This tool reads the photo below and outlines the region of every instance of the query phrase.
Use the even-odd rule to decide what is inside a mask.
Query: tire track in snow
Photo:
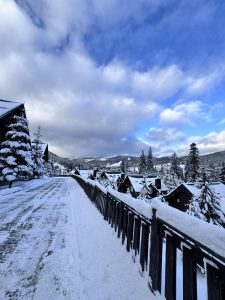
[[[0,232],[4,231],[9,232],[9,236],[7,238],[4,242],[0,244],[0,263],[3,263],[7,258],[9,254],[13,253],[14,250],[17,246],[19,242],[24,236],[23,230],[24,231],[29,230],[32,226],[32,224],[26,222],[32,220],[32,215],[34,214],[39,210],[44,207],[44,204],[41,204],[33,210],[31,209],[35,206],[31,205],[25,208],[21,211],[14,217],[12,221],[5,223],[4,224],[0,226]],[[43,193],[37,198],[42,199],[44,198],[53,191],[56,193],[55,188],[61,184],[57,181],[56,183],[51,186],[47,189],[44,189],[44,191],[40,191]],[[29,212],[31,212],[24,222],[20,223],[18,222]],[[27,200],[26,198],[26,203],[29,202],[34,199],[34,195],[30,196]]]

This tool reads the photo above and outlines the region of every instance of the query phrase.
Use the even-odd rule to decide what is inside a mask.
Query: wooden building
[[[199,184],[191,183],[182,183],[165,197],[169,205],[182,211],[187,211],[191,200],[194,196],[197,197],[200,195],[200,191]],[[210,185],[212,187],[219,199],[221,199],[221,206],[224,212],[225,212],[225,184],[224,184],[220,182],[215,182]]]
[[[8,130],[8,126],[16,121],[14,121],[14,116],[21,116],[22,114],[26,117],[25,109],[24,104],[17,102],[10,101],[4,100],[0,100],[0,143],[5,140],[5,136]]]
[[[145,178],[145,179],[141,176],[126,176],[123,181],[121,181],[118,187],[118,191],[123,193],[127,193],[129,192],[133,197],[137,198],[139,195],[143,186],[144,181],[145,181],[149,190],[149,194],[151,198],[153,198],[160,195],[164,195],[166,194],[168,190],[167,188],[160,178],[156,177],[157,178]]]

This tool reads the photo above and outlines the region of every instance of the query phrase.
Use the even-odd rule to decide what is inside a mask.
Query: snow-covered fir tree
[[[6,134],[6,140],[1,143],[0,155],[1,157],[0,162],[0,166],[2,175],[2,179],[7,181],[11,184],[14,180],[25,180],[30,179],[33,175],[33,163],[31,153],[31,142],[29,134],[28,124],[27,120],[24,115],[19,116],[14,116],[14,123],[9,125],[9,129]]]
[[[216,167],[213,163],[214,162],[210,162],[208,163],[207,163],[204,169],[206,175],[209,181],[212,182],[218,181],[218,173]]]
[[[143,149],[139,160],[139,174],[141,174],[145,173],[146,169],[146,158],[144,152],[144,151]]]
[[[40,126],[38,126],[37,133],[35,133],[36,138],[35,139],[33,142],[32,152],[32,156],[34,164],[33,169],[34,176],[35,178],[39,178],[45,174],[46,170],[45,162],[43,158],[43,153],[41,145],[41,139],[40,141],[41,135],[41,131]]]
[[[149,173],[154,170],[153,158],[151,146],[150,145],[148,152],[148,154],[146,158],[146,172]]]
[[[166,185],[168,189],[168,191],[171,191],[178,186],[180,182],[179,181],[177,178],[177,176],[173,173],[170,172],[170,170],[166,170],[163,177],[162,177],[164,182]]]
[[[139,196],[138,195],[137,199],[143,200],[149,203],[150,203],[151,199],[151,190],[148,186],[146,182],[146,181],[145,177],[142,182],[142,186]]]
[[[222,164],[219,174],[219,180],[224,183],[225,183],[225,164],[223,161]]]
[[[125,159],[124,158],[121,162],[121,167],[120,165],[121,169],[121,173],[122,173],[126,174],[127,172],[127,163]]]
[[[225,227],[225,217],[220,205],[220,200],[213,189],[213,188],[209,183],[206,178],[206,176],[203,172],[202,184],[201,185],[201,190],[199,196],[194,196],[189,206],[188,213],[189,214],[197,217],[209,223],[213,223],[213,224]]]
[[[187,160],[186,159],[185,172],[185,180],[188,181],[195,182],[198,180],[199,176],[200,160],[199,155],[199,151],[195,143],[190,144],[190,148]]]
[[[170,171],[171,175],[175,177],[179,181],[183,180],[183,171],[181,167],[180,166],[179,160],[175,152],[174,152],[171,158],[170,167]]]
[[[47,164],[46,165],[47,175],[50,177],[54,176],[55,174],[56,176],[56,171],[54,166],[54,162],[53,160],[49,160]]]

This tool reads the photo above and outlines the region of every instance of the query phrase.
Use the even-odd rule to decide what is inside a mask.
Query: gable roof
[[[43,154],[44,154],[44,153],[46,150],[48,146],[48,144],[46,143],[40,142],[39,145],[41,149]],[[34,141],[31,143],[32,147],[34,147],[36,145]]]
[[[19,106],[23,105],[23,103],[15,102],[11,101],[3,100],[0,99],[0,118],[4,117],[4,116],[18,107],[21,107]]]

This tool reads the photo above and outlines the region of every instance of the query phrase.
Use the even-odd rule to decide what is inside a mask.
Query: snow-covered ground
[[[137,265],[132,262],[131,256],[126,254],[126,250],[121,245],[121,241],[116,237],[111,228],[88,199],[77,183],[71,178],[55,178],[43,180],[37,180],[24,184],[22,189],[18,188],[0,191],[0,299],[74,299],[91,299],[95,300],[108,299],[146,299],[150,300],[155,298],[148,289],[146,280],[140,276],[137,270]]]

